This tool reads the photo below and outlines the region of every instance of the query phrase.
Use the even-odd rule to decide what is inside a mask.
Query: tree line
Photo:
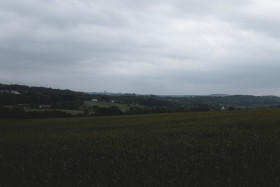
[[[252,109],[257,108],[280,107],[280,97],[274,96],[260,96],[240,95],[218,96],[166,96],[148,95],[126,94],[92,94],[67,90],[56,89],[40,87],[33,87],[18,85],[10,85],[0,84],[0,96],[1,118],[33,118],[56,117],[87,116],[129,115],[134,114],[164,113],[175,112],[215,111],[224,110]],[[115,106],[110,107],[86,106],[83,103],[94,99],[100,101],[111,102],[128,105],[129,107],[128,111],[123,111],[119,108]],[[22,107],[37,108],[43,105],[48,106],[54,110],[48,111],[25,111]],[[74,110],[82,110],[84,113],[75,115],[64,112],[65,109]]]

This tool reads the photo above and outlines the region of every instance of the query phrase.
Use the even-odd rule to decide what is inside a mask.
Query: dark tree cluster
[[[0,84],[0,104],[5,105],[29,104],[32,108],[36,108],[40,105],[50,105],[56,109],[79,109],[83,104],[84,100],[90,100],[91,96],[89,94],[80,92],[76,92],[68,90],[63,90],[47,88],[39,87],[32,87],[17,85],[6,85]]]

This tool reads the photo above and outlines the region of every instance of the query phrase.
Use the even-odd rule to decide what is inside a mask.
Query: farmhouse
[[[31,107],[27,104],[18,104],[18,106],[26,109],[26,108],[30,108]]]
[[[49,105],[39,105],[39,108],[42,109],[49,109],[53,106]]]

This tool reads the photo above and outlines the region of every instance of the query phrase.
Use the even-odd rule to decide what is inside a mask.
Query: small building
[[[39,105],[39,108],[42,109],[49,109],[53,106],[49,105]]]
[[[20,94],[20,92],[12,90],[13,91],[9,91],[13,94],[18,95]]]
[[[97,102],[99,100],[97,99],[92,99],[91,101],[93,102]]]
[[[18,104],[18,106],[23,108],[26,109],[31,107],[27,104]]]

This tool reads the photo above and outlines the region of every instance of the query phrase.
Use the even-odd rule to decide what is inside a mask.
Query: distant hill
[[[50,88],[40,87],[32,87],[21,85],[10,85],[0,84],[0,104],[5,105],[9,105],[28,104],[32,106],[46,105],[50,105],[54,108],[73,109],[77,109],[83,104],[84,100],[90,99],[90,95],[82,92],[76,92],[69,90],[54,89]]]
[[[212,94],[210,96],[218,97],[222,97],[231,96],[228,94]]]
[[[211,95],[213,96],[203,96],[188,98],[185,99],[185,103],[188,105],[200,104],[204,104],[214,106],[216,106],[233,107],[242,109],[259,108],[275,107],[280,105],[280,97],[274,96],[262,96],[242,95],[237,95],[219,96],[215,96]]]
[[[0,105],[4,105],[13,106],[17,105],[34,107],[35,108],[47,106],[56,109],[61,109],[82,110],[83,107],[88,107],[84,105],[85,101],[100,101],[131,105],[130,112],[133,113],[168,112],[212,110],[231,109],[248,109],[261,108],[280,107],[280,97],[274,96],[263,96],[241,95],[214,94],[207,96],[187,96],[189,95],[169,96],[145,95],[112,93],[108,94],[107,92],[101,93],[95,92],[89,93],[79,92],[68,90],[55,89],[42,87],[32,87],[21,85],[12,85],[0,84]],[[90,108],[86,110],[90,110]]]

